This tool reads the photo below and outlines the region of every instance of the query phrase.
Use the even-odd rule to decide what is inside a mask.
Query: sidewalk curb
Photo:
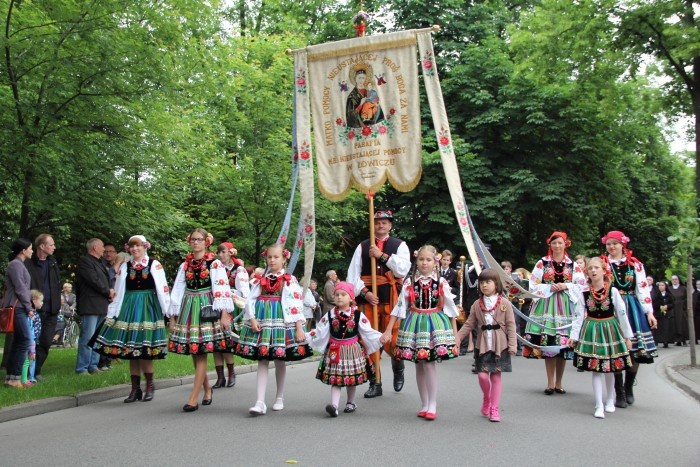
[[[665,373],[672,384],[692,398],[700,402],[700,394],[698,386],[695,382],[683,375],[681,371],[686,370],[691,368],[690,365],[675,365],[665,364],[664,367]]]
[[[75,396],[63,396],[39,400],[7,407],[0,409],[0,423],[56,411],[88,405],[126,396],[130,388],[129,384],[121,384],[92,390],[80,393]],[[194,380],[194,375],[177,378],[154,380],[154,386],[156,390],[192,384]],[[243,365],[237,365],[235,372],[239,375],[257,371],[257,363]],[[287,362],[288,366],[313,362],[321,360],[321,355],[315,355],[298,362]],[[216,378],[216,372],[209,372],[207,375],[210,380]]]

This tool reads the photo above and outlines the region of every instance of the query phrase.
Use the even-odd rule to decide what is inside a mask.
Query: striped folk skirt
[[[583,323],[578,341],[575,346],[574,353],[574,366],[585,371],[608,373],[624,370],[632,367],[632,362],[616,317],[601,319],[586,318]]]
[[[126,291],[122,303],[118,316],[114,318],[107,318],[98,329],[93,340],[92,347],[96,352],[109,357],[127,359],[163,359],[167,353],[167,337],[162,310],[155,289],[150,290]]]
[[[565,346],[567,345],[570,327],[563,329],[554,329],[566,326],[570,326],[574,320],[572,311],[574,306],[567,291],[555,293],[549,297],[539,299],[530,313],[530,318],[534,323],[528,322],[525,331],[525,339],[536,346],[564,346],[559,352],[543,352],[533,347],[525,346],[523,350],[523,356],[527,358],[546,358],[561,357],[567,360],[573,360],[573,350]]]
[[[367,359],[366,354],[356,335],[355,337],[347,339],[340,339],[330,338],[330,342],[318,367],[316,378],[325,384],[342,387],[347,386],[356,386],[367,382],[368,378],[366,367]],[[337,352],[338,356],[334,358],[333,352]],[[331,351],[335,344],[338,346]]]
[[[220,320],[213,321],[201,321],[200,316],[200,309],[213,303],[211,287],[201,289],[186,289],[179,315],[170,319],[177,319],[170,337],[168,347],[171,352],[186,355],[200,355],[215,352],[227,352],[230,333],[225,331],[221,325]]]
[[[456,358],[459,353],[459,349],[455,347],[455,338],[450,318],[443,311],[415,311],[411,310],[400,324],[394,356],[398,359],[409,360],[414,362],[423,361],[438,361]]]
[[[295,340],[296,326],[294,322],[286,323],[279,296],[260,296],[255,305],[255,316],[261,327],[261,332],[253,332],[249,321],[244,322],[238,337],[234,336],[231,339],[231,345],[235,354],[247,359],[258,360],[273,360],[296,361],[309,357],[313,352],[307,342],[297,343]]]

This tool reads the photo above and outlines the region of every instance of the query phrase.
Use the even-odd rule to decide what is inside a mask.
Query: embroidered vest
[[[155,289],[155,282],[151,273],[152,265],[154,260],[150,257],[147,265],[141,269],[134,268],[130,260],[127,264],[127,273],[125,285],[127,290],[131,291]]]

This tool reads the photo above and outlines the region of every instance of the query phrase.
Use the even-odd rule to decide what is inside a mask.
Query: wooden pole
[[[374,220],[374,194],[368,191],[367,195],[369,203],[369,224],[370,246],[375,245]],[[376,258],[370,256],[371,268],[371,291],[374,296],[378,297],[377,289],[376,270]],[[381,349],[374,353],[376,376],[376,382],[381,384],[381,370],[380,365]],[[374,327],[380,332],[384,332],[379,327],[378,309],[377,305],[372,305],[372,312]]]

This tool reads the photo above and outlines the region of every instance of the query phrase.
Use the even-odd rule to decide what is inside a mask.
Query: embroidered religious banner
[[[310,47],[306,48],[308,68],[308,95],[311,102],[311,115],[317,163],[319,191],[330,200],[343,200],[353,186],[363,192],[378,190],[387,179],[398,191],[410,191],[419,183],[421,172],[421,136],[416,45],[416,33],[411,31],[359,38]],[[302,70],[297,70],[298,78],[307,79],[301,76]]]

